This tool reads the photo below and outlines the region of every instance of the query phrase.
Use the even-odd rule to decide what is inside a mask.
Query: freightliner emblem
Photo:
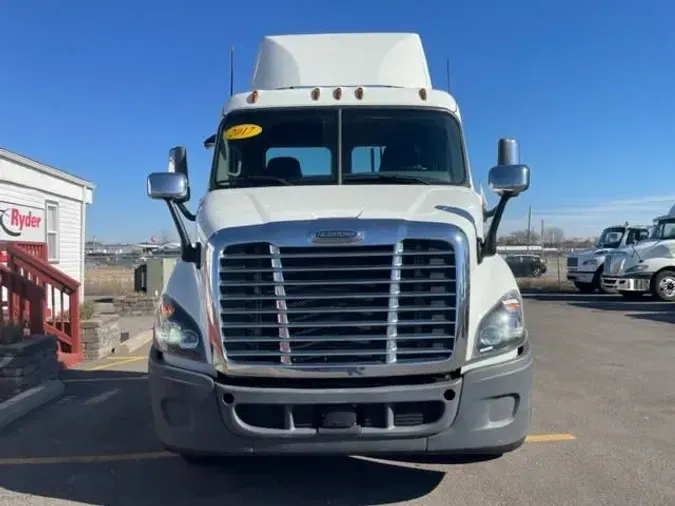
[[[349,243],[360,242],[363,238],[363,233],[356,230],[342,229],[333,229],[329,230],[320,230],[313,233],[311,237],[311,242],[316,243],[341,243],[345,242]]]

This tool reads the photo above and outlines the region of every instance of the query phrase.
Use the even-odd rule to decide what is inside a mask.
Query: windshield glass
[[[596,246],[602,248],[618,248],[620,244],[626,229],[623,227],[611,227],[604,230],[597,241]]]
[[[663,220],[656,223],[652,230],[652,234],[650,239],[657,240],[664,240],[675,239],[675,218],[670,220]]]
[[[418,109],[353,107],[340,110],[333,108],[309,108],[250,110],[234,111],[226,117],[220,129],[211,182],[213,188],[229,187],[320,184],[337,184],[340,176],[344,184],[381,183],[388,184],[465,184],[467,180],[460,126],[454,117],[441,111]]]

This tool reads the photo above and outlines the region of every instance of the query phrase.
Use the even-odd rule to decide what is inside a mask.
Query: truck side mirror
[[[530,184],[530,169],[525,165],[497,165],[490,170],[488,184],[492,191],[499,195],[507,195],[514,197],[527,190]]]
[[[185,175],[186,179],[188,178],[188,174],[187,153],[186,148],[182,146],[175,146],[169,150],[169,161],[167,171],[180,173]]]
[[[168,200],[176,203],[184,201],[188,194],[188,182],[187,178],[184,174],[177,172],[156,172],[150,174],[147,179],[147,194],[152,199]]]
[[[176,200],[176,202],[181,204],[190,200],[189,178],[188,173],[187,152],[185,147],[181,146],[175,146],[169,150],[169,158],[167,171],[170,173],[177,173],[182,174],[185,176],[187,183],[187,193],[182,200]]]
[[[194,215],[188,214],[190,212],[185,208],[184,203],[189,195],[189,189],[187,176],[184,173],[175,171],[151,173],[147,179],[147,193],[150,198],[155,199],[164,200],[168,208],[179,235],[181,246],[181,259],[186,262],[193,262],[199,269],[201,266],[201,247],[199,243],[193,245],[191,242],[179,213],[183,213],[189,219],[194,220]]]
[[[480,246],[478,260],[480,264],[485,256],[492,256],[496,254],[497,244],[497,231],[503,215],[508,200],[527,190],[530,184],[530,169],[525,165],[520,164],[518,143],[515,139],[501,138],[498,143],[498,163],[489,171],[488,184],[493,192],[501,196],[495,208],[485,212],[483,216],[492,218],[485,240],[480,240]]]

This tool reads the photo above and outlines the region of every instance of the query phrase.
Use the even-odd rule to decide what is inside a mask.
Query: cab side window
[[[628,245],[637,243],[639,239],[639,231],[634,229],[633,229],[629,231],[626,241],[627,246]]]

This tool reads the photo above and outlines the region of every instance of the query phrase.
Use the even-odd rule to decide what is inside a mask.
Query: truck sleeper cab
[[[260,47],[251,91],[231,97],[213,140],[214,154],[208,190],[194,215],[188,210],[189,184],[185,148],[171,149],[169,170],[148,176],[148,195],[165,201],[181,237],[182,254],[160,298],[149,365],[150,395],[155,431],[165,446],[193,462],[212,455],[425,452],[500,454],[520,447],[528,431],[531,413],[532,354],[517,283],[505,261],[496,254],[496,231],[507,201],[529,187],[529,168],[518,163],[516,142],[500,140],[499,164],[490,171],[490,187],[502,197],[495,209],[486,211],[472,183],[457,104],[448,93],[432,89],[419,36],[412,34],[333,34],[266,37]],[[196,240],[188,238],[183,219],[196,222]],[[329,48],[334,59],[328,68],[319,57]],[[303,69],[297,75],[279,70],[279,60],[288,68]],[[351,62],[356,46],[364,61]],[[489,231],[482,224],[491,215]]]

